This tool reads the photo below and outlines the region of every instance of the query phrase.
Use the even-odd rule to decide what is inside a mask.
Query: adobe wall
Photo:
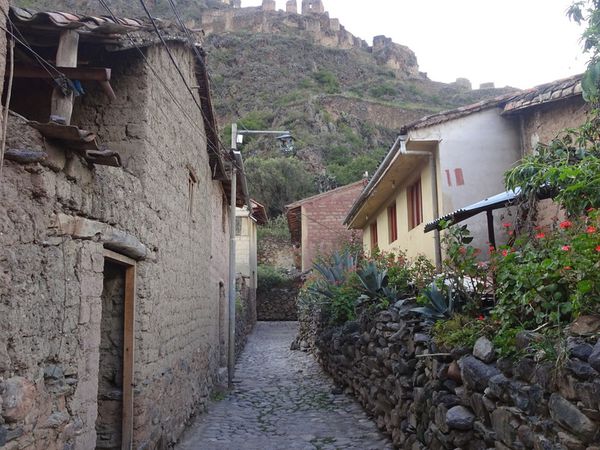
[[[108,226],[147,251],[137,265],[134,395],[134,448],[163,449],[176,440],[190,416],[204,408],[219,365],[219,280],[227,280],[227,209],[222,206],[224,196],[220,184],[211,179],[201,115],[175,75],[165,52],[150,47],[147,57],[200,129],[192,127],[134,52],[110,55],[116,100],[110,103],[97,85],[85,84],[87,94],[76,104],[73,122],[98,133],[107,147],[121,152],[124,168],[88,167],[76,156],[52,147],[14,117],[8,148],[45,149],[51,156],[45,163],[24,165],[7,161],[0,187],[0,278],[0,318],[0,389],[5,400],[0,408],[0,446],[8,450],[23,448],[52,450],[95,448],[101,305],[103,282],[103,234],[93,232]],[[192,55],[179,46],[173,50],[190,83],[194,85]],[[92,233],[81,238],[84,229],[67,229],[69,217],[88,218]],[[189,196],[188,166],[193,168],[199,180],[192,201]]]
[[[522,147],[524,154],[530,154],[538,143],[543,143],[547,144],[555,138],[562,131],[568,128],[574,128],[579,126],[585,122],[589,106],[580,95],[566,100],[548,103],[541,106],[529,108],[519,113],[521,120],[521,137]]]
[[[554,102],[536,107],[529,108],[520,113],[520,128],[521,148],[524,155],[531,154],[534,150],[538,143],[548,144],[563,131],[568,128],[575,128],[586,122],[589,106],[580,95],[563,101]],[[550,227],[554,221],[563,217],[564,213],[558,205],[550,200],[544,200],[538,203],[537,215],[538,225]]]
[[[320,254],[327,254],[347,243],[354,237],[358,240],[362,239],[362,234],[356,230],[349,230],[343,223],[350,208],[364,187],[362,183],[356,183],[348,187],[340,188],[334,193],[323,195],[302,204],[302,271],[311,270],[314,259]]]

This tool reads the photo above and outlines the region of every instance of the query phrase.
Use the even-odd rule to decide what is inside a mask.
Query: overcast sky
[[[409,46],[416,53],[421,71],[427,72],[430,79],[450,83],[458,77],[467,77],[475,87],[484,82],[495,82],[497,87],[510,86],[524,88],[583,72],[587,58],[582,52],[579,40],[582,28],[567,19],[565,12],[573,0],[323,0],[330,17],[339,19],[350,32],[364,39],[371,45],[373,36],[383,34],[392,38],[395,42]],[[242,0],[242,6],[258,6],[263,0]],[[278,9],[284,9],[286,0],[277,0]]]

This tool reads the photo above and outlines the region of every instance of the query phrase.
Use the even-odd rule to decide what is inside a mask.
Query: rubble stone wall
[[[300,279],[290,279],[285,286],[274,288],[267,290],[257,289],[257,316],[259,321],[294,321],[298,320],[297,307],[297,298],[301,283]]]
[[[94,83],[85,86],[87,95],[76,102],[73,123],[97,133],[108,148],[121,152],[124,167],[89,166],[79,157],[44,140],[18,118],[12,116],[8,148],[42,149],[50,155],[44,163],[22,164],[6,161],[0,188],[0,318],[0,447],[7,450],[25,448],[54,450],[95,448],[103,281],[103,235],[79,236],[79,230],[67,230],[57,219],[75,216],[126,235],[145,249],[145,257],[137,262],[134,385],[134,448],[163,449],[176,440],[188,419],[206,404],[219,367],[219,282],[227,279],[227,211],[221,184],[211,179],[201,114],[176,76],[165,52],[158,47],[147,49],[148,60],[190,116],[193,125],[174,104],[159,80],[151,74],[135,52],[111,54],[112,80],[117,99],[111,103]],[[195,85],[192,54],[182,47],[173,46],[174,54],[190,85]],[[198,179],[191,198],[189,170],[193,170]]]
[[[354,395],[374,417],[379,427],[392,436],[395,446],[400,449],[465,449],[474,450],[497,449],[598,450],[600,439],[600,341],[598,337],[585,339],[572,337],[568,339],[568,356],[560,367],[551,362],[536,362],[533,356],[514,361],[497,358],[489,341],[482,339],[472,348],[457,349],[447,353],[436,348],[430,339],[429,326],[418,319],[401,316],[398,309],[391,308],[374,317],[348,323],[343,327],[326,329],[305,323],[304,332],[317,331],[315,352],[320,362],[336,381]],[[301,335],[298,339],[306,345],[310,342],[310,335]]]

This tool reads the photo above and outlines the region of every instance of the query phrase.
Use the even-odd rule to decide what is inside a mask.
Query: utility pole
[[[235,335],[236,305],[236,281],[235,277],[236,241],[236,215],[237,193],[237,170],[235,158],[233,158],[231,166],[232,173],[231,178],[230,220],[230,236],[229,259],[229,288],[228,295],[229,317],[228,362],[228,382],[229,388],[233,388],[233,380],[235,364]],[[231,145],[231,149],[234,154],[237,150],[237,124],[233,122],[232,126]]]
[[[286,152],[293,152],[293,137],[289,131],[251,130],[244,130],[238,131],[237,123],[233,123],[231,131],[231,151],[232,161],[231,165],[230,220],[229,273],[228,312],[229,310],[228,343],[228,382],[229,388],[233,388],[233,380],[235,365],[236,304],[236,273],[235,269],[236,255],[236,215],[237,197],[238,171],[240,171],[240,184],[246,197],[245,201],[251,213],[251,208],[245,176],[243,172],[243,160],[241,154],[237,149],[238,140],[238,136],[263,134],[272,135],[276,135],[276,139],[279,141]]]

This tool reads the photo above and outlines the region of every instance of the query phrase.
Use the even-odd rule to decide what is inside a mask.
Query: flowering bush
[[[518,238],[513,246],[504,248],[494,254],[494,260],[497,267],[496,275],[497,283],[497,304],[494,310],[494,316],[500,320],[504,328],[518,326],[531,329],[549,324],[556,324],[570,320],[581,313],[600,311],[600,250],[599,215],[597,210],[589,210],[586,214],[578,218],[561,222],[549,230],[537,229],[534,238],[524,237]]]

